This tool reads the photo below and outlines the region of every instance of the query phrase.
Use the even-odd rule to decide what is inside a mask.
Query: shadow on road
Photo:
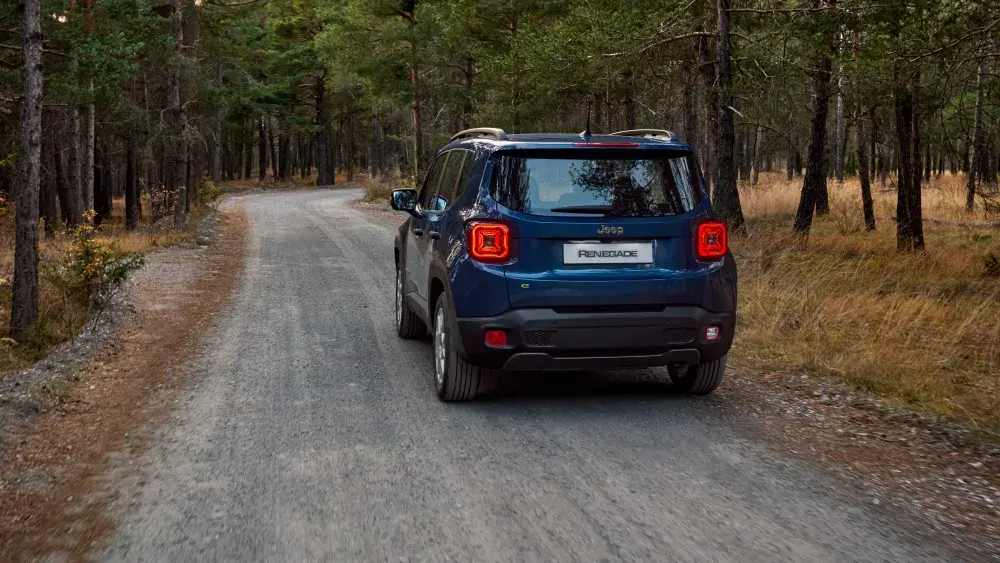
[[[532,372],[505,372],[498,376],[494,388],[480,397],[477,401],[494,403],[535,398],[586,398],[627,397],[662,400],[677,399],[691,400],[696,398],[677,392],[671,383],[667,371],[651,370],[635,371]]]

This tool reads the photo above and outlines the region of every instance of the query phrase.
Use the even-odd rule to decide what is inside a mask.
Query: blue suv
[[[666,130],[634,130],[607,135],[537,134],[506,135],[501,129],[481,128],[459,132],[437,154],[420,190],[394,190],[391,207],[411,215],[400,227],[395,242],[395,320],[400,337],[420,338],[431,328],[436,392],[445,401],[472,400],[485,385],[486,375],[493,370],[590,370],[667,366],[674,385],[686,393],[710,394],[722,381],[736,321],[737,275],[724,224],[715,218],[693,149]]]

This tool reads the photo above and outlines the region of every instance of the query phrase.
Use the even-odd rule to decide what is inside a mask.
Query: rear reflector
[[[506,334],[503,330],[488,330],[485,334],[485,345],[492,347],[503,347],[507,345]]]
[[[468,245],[471,256],[475,259],[482,262],[506,262],[510,256],[510,231],[506,225],[499,223],[476,222],[471,224],[468,231]]]
[[[721,333],[721,329],[717,326],[710,326],[705,329],[704,334],[704,341],[710,343],[719,340]]]
[[[727,230],[725,224],[719,221],[711,220],[699,224],[697,228],[696,237],[696,254],[699,259],[706,260],[717,260],[723,258],[727,251]]]

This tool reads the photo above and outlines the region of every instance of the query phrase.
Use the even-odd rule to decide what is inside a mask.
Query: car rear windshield
[[[532,151],[496,153],[491,180],[491,196],[501,204],[513,210],[535,215],[554,216],[591,215],[596,216],[647,217],[678,215],[691,210],[700,202],[696,163],[691,153],[658,151],[653,154],[584,153],[580,151]]]

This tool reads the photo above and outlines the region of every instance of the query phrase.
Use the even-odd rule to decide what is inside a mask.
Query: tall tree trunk
[[[752,181],[750,185],[757,186],[759,182],[759,174],[762,160],[760,152],[762,128],[759,124],[755,130],[752,154]]]
[[[698,102],[696,76],[693,68],[688,71],[684,73],[685,79],[683,94],[684,122],[684,131],[685,141],[693,146],[698,146],[700,137],[698,127]]]
[[[873,231],[876,229],[876,224],[873,206],[873,199],[871,189],[871,177],[869,171],[869,159],[865,123],[860,111],[855,109],[857,139],[858,173],[860,184],[863,207],[863,212],[866,230]]]
[[[317,78],[314,90],[315,112],[315,124],[317,128],[316,139],[317,170],[318,174],[316,182],[318,186],[332,185],[334,181],[334,173],[331,156],[332,133],[329,114],[325,97],[325,71]]]
[[[915,162],[914,153],[918,143],[914,135],[919,133],[916,124],[917,114],[912,90],[904,70],[897,68],[895,74],[895,113],[899,155],[898,159],[897,216],[897,249],[902,250],[918,250],[924,248],[921,211],[921,197],[919,179],[919,170]],[[904,64],[898,61],[897,65]]]
[[[187,177],[187,144],[185,136],[187,124],[187,117],[185,104],[182,98],[184,59],[184,37],[183,4],[182,0],[171,0],[174,10],[172,26],[172,33],[177,45],[174,55],[168,66],[168,105],[171,109],[172,119],[172,160],[170,169],[171,181],[175,199],[173,213],[175,226],[179,227],[184,225],[187,195],[185,186]]]
[[[93,101],[94,93],[93,78],[90,78],[88,84],[88,102],[85,107],[83,150],[83,160],[81,167],[83,172],[81,188],[82,190],[83,212],[94,210],[94,202],[95,136],[95,105]]]
[[[708,142],[704,144],[705,148],[703,165],[706,184],[706,189],[710,189],[715,185],[716,163],[716,140],[718,129],[719,98],[716,86],[715,63],[710,50],[710,44],[707,37],[701,36],[698,40],[698,50],[699,68],[701,73],[705,95],[705,102],[707,122],[706,135]]]
[[[74,106],[71,111],[71,123],[69,155],[68,162],[69,166],[68,177],[70,189],[71,205],[69,220],[71,226],[79,225],[83,221],[84,205],[82,194],[82,168],[81,123],[79,107]]]
[[[269,118],[268,123],[267,131],[269,138],[268,142],[270,153],[272,176],[275,180],[279,179],[280,174],[279,169],[279,163],[277,145],[275,133],[275,121]]]
[[[38,320],[38,236],[42,111],[43,85],[42,50],[43,40],[40,18],[40,0],[20,0],[18,7],[22,59],[20,117],[20,143],[17,157],[18,169],[15,196],[16,205],[14,263],[10,324],[10,334],[15,341],[22,343],[27,342],[31,330]]]
[[[838,183],[843,183],[844,179],[844,164],[847,144],[846,131],[845,101],[843,92],[844,84],[844,77],[842,67],[837,81],[838,89],[837,95],[836,134],[835,173]]]
[[[979,62],[977,75],[976,104],[973,139],[972,162],[968,168],[967,181],[966,206],[967,211],[971,212],[974,208],[976,189],[976,174],[981,167],[980,162],[985,152],[983,129],[983,113],[984,79],[987,69],[985,57]]]
[[[59,222],[58,200],[57,185],[53,173],[49,172],[41,181],[40,186],[40,203],[42,216],[44,219],[44,231],[46,238],[51,238],[58,230]]]
[[[61,143],[58,139],[54,141],[54,162],[56,186],[59,201],[60,211],[63,223],[69,224],[73,206],[70,183],[67,174],[64,152]]]
[[[732,230],[740,230],[745,225],[737,186],[733,155],[735,136],[732,108],[731,75],[731,59],[730,0],[717,0],[718,15],[716,81],[718,88],[718,131],[716,141],[716,185],[713,195],[713,202],[716,211]]]
[[[266,122],[263,114],[258,119],[258,180],[262,183],[265,181],[268,167],[268,138],[266,130]]]
[[[94,213],[93,222],[94,226],[99,226],[103,221],[103,209],[101,203],[103,195],[102,192],[105,182],[105,171],[101,165],[101,153],[95,146],[94,155],[95,166],[91,170],[93,181],[93,204],[92,209]]]
[[[814,212],[819,213],[824,206],[823,199],[827,198],[827,170],[826,131],[831,84],[832,60],[823,52],[818,52],[813,77],[813,112],[811,124],[811,134],[808,152],[808,164],[793,229],[800,234],[808,234],[812,223]],[[826,39],[829,45],[832,41],[832,35]],[[828,200],[825,205],[828,212]]]
[[[138,177],[136,163],[137,156],[136,151],[136,142],[135,131],[131,130],[127,138],[125,184],[125,226],[126,230],[134,230],[138,225],[140,215],[140,211],[138,205],[139,198],[138,189]]]
[[[224,116],[225,108],[221,103],[215,107],[214,138],[214,142],[212,154],[211,171],[211,176],[213,183],[217,184],[221,181],[223,130]],[[221,88],[223,76],[222,69],[222,62],[221,60],[216,63],[216,86]]]
[[[278,151],[278,172],[277,176],[279,180],[283,182],[289,179],[290,159],[289,146],[289,134],[286,126],[282,123],[282,130],[279,134],[278,142],[279,146]]]

